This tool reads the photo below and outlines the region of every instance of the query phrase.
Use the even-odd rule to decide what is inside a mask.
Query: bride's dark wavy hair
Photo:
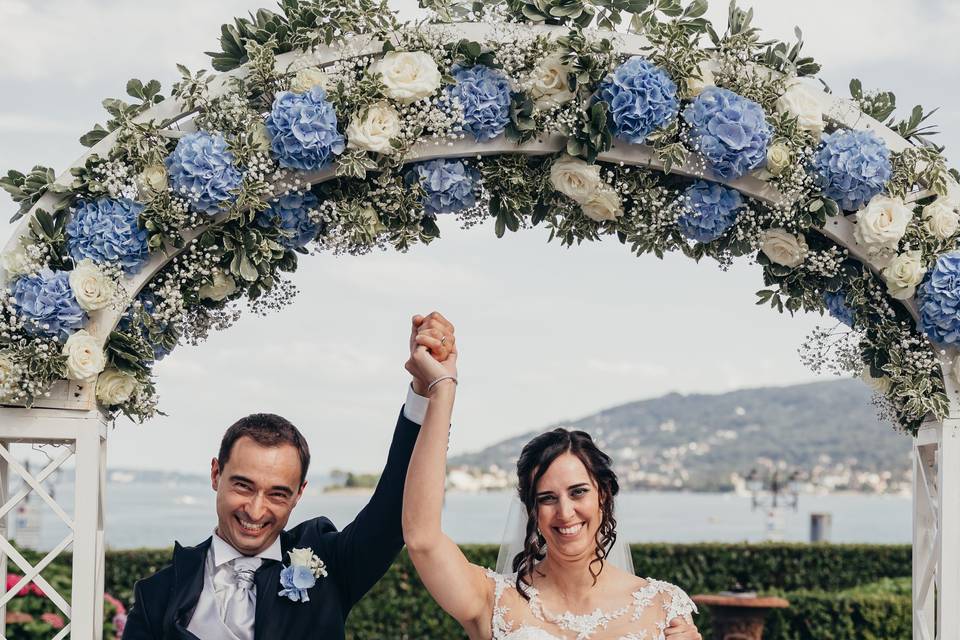
[[[546,557],[546,540],[540,533],[537,512],[536,488],[539,481],[553,462],[560,456],[567,453],[574,455],[582,462],[598,489],[601,514],[601,522],[595,537],[595,557],[588,566],[595,585],[604,566],[604,562],[617,538],[614,511],[614,498],[619,490],[618,479],[611,466],[611,458],[597,447],[588,433],[557,428],[532,439],[522,449],[517,465],[519,497],[527,512],[527,524],[524,541],[524,549],[513,558],[512,566],[517,575],[517,590],[524,598],[529,599],[522,586],[531,584],[531,578],[537,564]]]

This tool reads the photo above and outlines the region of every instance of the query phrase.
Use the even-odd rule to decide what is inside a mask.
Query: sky
[[[673,392],[718,393],[741,388],[799,383],[818,379],[800,363],[796,349],[813,326],[827,322],[818,315],[785,316],[753,304],[762,285],[760,268],[745,259],[724,273],[713,263],[696,264],[680,256],[638,258],[614,240],[568,248],[550,242],[539,227],[496,240],[491,224],[464,231],[445,218],[439,241],[403,253],[378,253],[362,257],[313,256],[303,260],[294,280],[301,293],[291,307],[265,318],[246,313],[235,326],[197,347],[183,346],[156,367],[162,411],[168,413],[140,426],[120,417],[110,434],[109,465],[204,473],[226,427],[247,413],[265,411],[282,414],[303,429],[313,449],[314,469],[379,470],[410,378],[403,369],[411,315],[439,310],[457,325],[460,383],[451,439],[451,453],[474,450],[509,436],[584,416],[609,406]],[[106,120],[99,103],[104,97],[122,97],[128,78],[159,79],[167,95],[179,62],[193,69],[208,66],[203,51],[216,48],[220,23],[269,3],[250,0],[137,2],[117,0],[0,0],[0,103],[0,168],[24,170],[41,163],[61,171],[85,151],[76,140],[96,122]],[[824,66],[821,77],[842,96],[851,77],[860,77],[865,87],[895,91],[904,112],[915,104],[942,107],[934,118],[945,133],[938,139],[954,162],[960,138],[960,89],[954,80],[960,63],[960,2],[887,0],[757,0],[755,22],[768,35],[789,40],[796,24],[803,28],[807,51]],[[0,193],[0,239],[10,235],[14,203]],[[727,3],[716,0],[708,15],[723,28]],[[391,4],[408,17],[416,13],[412,0]]]

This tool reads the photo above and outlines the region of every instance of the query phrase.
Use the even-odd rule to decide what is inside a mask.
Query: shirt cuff
[[[429,398],[421,396],[415,393],[411,384],[408,388],[407,397],[403,409],[404,417],[414,423],[422,426],[429,402]]]

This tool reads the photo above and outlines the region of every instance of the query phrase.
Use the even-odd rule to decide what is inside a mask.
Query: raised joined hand
[[[414,391],[421,395],[427,395],[427,386],[433,381],[444,376],[457,376],[456,362],[457,356],[455,330],[453,325],[438,312],[433,312],[426,316],[417,315],[413,317],[410,341],[410,356],[405,365],[406,370],[414,377]]]

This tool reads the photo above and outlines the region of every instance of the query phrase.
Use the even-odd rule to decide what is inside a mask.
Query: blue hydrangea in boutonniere
[[[287,168],[309,171],[321,169],[331,164],[336,156],[344,151],[345,139],[338,130],[338,123],[333,105],[327,99],[327,94],[322,87],[316,86],[304,93],[280,92],[275,97],[271,112],[265,121],[271,140],[271,148],[274,156],[280,165]]]
[[[227,143],[222,135],[200,131],[186,135],[180,139],[175,149],[164,161],[167,170],[172,191],[187,199],[193,209],[199,212],[210,215],[220,212],[226,203],[234,200],[243,178],[242,174],[234,165],[235,157],[228,149]]]
[[[736,220],[738,213],[744,206],[744,202],[739,192],[719,184],[706,181],[698,180],[685,191],[684,196],[685,212],[676,220],[684,237],[703,243],[710,242],[720,237]]]
[[[847,303],[846,298],[846,294],[842,291],[836,292],[827,292],[822,295],[827,309],[831,316],[849,327],[853,327],[855,320],[855,316],[854,312]]]
[[[26,331],[33,335],[44,335],[63,340],[83,326],[87,318],[76,299],[69,282],[69,272],[45,269],[37,274],[24,276],[16,280],[11,290],[12,304],[19,317],[23,320]]]
[[[323,561],[309,548],[295,548],[288,552],[290,564],[281,570],[280,579],[282,590],[277,594],[296,602],[308,602],[310,599],[307,591],[316,584],[317,579],[328,575]]]
[[[287,194],[276,200],[272,201],[267,209],[256,214],[255,223],[262,228],[275,228],[279,230],[280,236],[277,241],[286,248],[292,250],[302,248],[315,238],[322,224],[311,217],[318,207],[319,199],[308,191],[302,194],[294,192]]]
[[[478,171],[459,160],[438,159],[413,165],[406,178],[408,184],[419,183],[424,192],[423,205],[426,213],[432,217],[440,213],[450,213],[467,209],[476,205],[476,189],[480,176]]]
[[[939,256],[928,276],[919,289],[919,324],[922,331],[934,342],[941,345],[960,345],[960,251],[953,251]]]
[[[614,70],[613,74],[602,83],[599,90],[599,98],[608,105],[611,127],[615,136],[634,144],[642,143],[653,132],[669,124],[677,115],[679,108],[676,86],[667,73],[641,56],[633,56]]]
[[[125,198],[118,199],[101,198],[94,201],[79,201],[73,210],[71,220],[66,226],[69,252],[74,262],[79,264],[83,259],[87,258],[98,264],[120,265],[126,273],[136,273],[148,258],[147,231],[139,226],[139,216],[145,206]]]
[[[772,136],[772,130],[760,105],[729,90],[717,87],[708,87],[683,112],[683,118],[690,127],[690,136],[696,150],[704,156],[713,172],[719,177],[728,180],[737,179],[762,166],[766,162],[767,148]]]
[[[449,97],[458,99],[463,110],[464,118],[464,130],[478,141],[486,141],[494,138],[501,134],[510,120],[510,107],[511,101],[509,80],[500,72],[480,64],[469,67],[454,65],[452,72],[455,84],[448,89]]]
[[[855,211],[866,205],[872,198],[880,193],[891,177],[892,171],[889,151],[884,143],[875,133],[868,131],[845,130],[824,136],[821,144],[813,159],[816,183],[823,189],[824,195],[836,201],[844,211]]]

